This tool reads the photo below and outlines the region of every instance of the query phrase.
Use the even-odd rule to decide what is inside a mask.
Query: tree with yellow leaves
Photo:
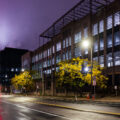
[[[91,62],[89,60],[85,59],[81,59],[78,57],[79,58],[74,58],[71,60],[61,61],[63,62],[58,63],[59,69],[59,70],[60,71],[56,72],[57,84],[58,88],[60,86],[67,88],[66,89],[69,87],[75,88],[73,89],[77,91],[79,90],[82,90],[82,87],[86,84],[90,85],[91,83],[91,67],[90,69],[91,65]],[[101,66],[99,65],[94,61],[93,62],[92,75],[96,77],[96,80],[97,86],[101,88],[105,88],[106,86],[106,81],[108,80],[107,77],[102,74],[102,72],[103,68],[99,67]],[[84,69],[88,68],[87,71]]]
[[[18,75],[14,75],[16,76],[11,79],[13,81],[11,81],[13,86],[17,89],[20,90],[21,89],[25,89],[26,92],[31,91],[34,87],[34,83],[32,77],[33,76],[31,76],[29,71],[26,71],[22,72],[22,73]]]

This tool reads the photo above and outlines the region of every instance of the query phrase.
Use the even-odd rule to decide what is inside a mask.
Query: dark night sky
[[[2,49],[6,46],[18,48],[23,48],[27,49],[32,50],[38,47],[38,37],[40,33],[41,33],[48,28],[51,24],[65,13],[77,3],[81,0],[0,0],[0,49]]]

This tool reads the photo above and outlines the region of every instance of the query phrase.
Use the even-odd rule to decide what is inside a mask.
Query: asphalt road
[[[103,114],[97,113],[92,112],[78,111],[62,108],[44,105],[42,104],[38,104],[32,101],[35,101],[33,100],[29,100],[30,98],[17,97],[13,97],[8,99],[8,97],[4,97],[3,99],[1,96],[0,101],[0,120],[120,120],[120,116],[114,115]],[[116,113],[120,112],[120,106],[116,105],[102,105],[87,103],[74,104],[64,103],[65,104],[68,105],[68,104],[73,106],[72,107],[77,106],[83,108],[87,110],[88,109],[93,109],[94,107],[94,110],[109,111]],[[52,103],[58,104],[58,103],[63,105],[63,103],[52,101]],[[48,100],[44,102],[49,102]],[[43,103],[43,100],[42,101]]]

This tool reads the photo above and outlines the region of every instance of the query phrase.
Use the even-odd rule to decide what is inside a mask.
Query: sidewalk
[[[116,97],[109,97],[97,98],[93,99],[83,98],[78,97],[77,100],[78,101],[76,101],[74,97],[64,97],[50,96],[33,96],[36,97],[49,100],[63,101],[67,102],[81,102],[79,101],[86,102],[91,102],[104,103],[113,103],[114,104],[115,103],[120,104],[120,96]]]

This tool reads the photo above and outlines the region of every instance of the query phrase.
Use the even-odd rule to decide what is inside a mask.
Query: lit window
[[[85,28],[84,29],[84,38],[88,37],[88,27],[87,27]]]
[[[118,12],[114,14],[114,26],[120,25],[120,12]]]
[[[74,37],[75,43],[77,43],[81,41],[81,32],[77,33],[76,33]]]
[[[99,57],[99,63],[101,67],[104,67],[104,56],[103,55]]]
[[[66,41],[66,47],[68,47],[69,38],[67,36]]]
[[[120,45],[120,31],[118,31],[114,33],[114,45],[117,46],[115,45]]]
[[[107,66],[109,67],[113,66],[113,62],[112,59],[113,61],[112,57],[112,53],[108,53],[110,54],[107,54]]]
[[[11,72],[15,71],[14,70],[14,68],[11,68]]]
[[[81,56],[81,51],[80,47],[75,47],[75,57],[77,57]]]
[[[85,51],[85,55],[89,54],[88,53],[88,49],[86,47]]]
[[[104,43],[103,36],[100,36],[100,50],[103,50],[104,48]]]
[[[108,48],[112,47],[112,34],[113,33],[107,35],[107,46]]]
[[[69,58],[69,53],[67,49],[66,54],[66,60],[70,59]]]
[[[112,27],[112,15],[108,17],[107,20],[107,29],[111,29]]]
[[[61,49],[61,42],[60,42],[56,44],[56,51],[60,51]]]
[[[63,62],[65,59],[65,51],[63,54]]]
[[[94,57],[93,59],[94,61],[98,62],[98,57]]]
[[[99,33],[103,32],[104,30],[104,21],[102,19],[99,23]]]
[[[114,62],[115,66],[116,66],[120,65],[120,51],[116,52],[114,54]]]
[[[93,25],[93,35],[97,35],[98,33],[98,24],[97,23]]]
[[[57,54],[59,55],[56,55],[56,63],[59,63],[61,60],[61,54]]]
[[[65,40],[63,40],[63,48],[65,48]]]
[[[71,46],[71,37],[69,37],[69,46]]]
[[[54,66],[54,56],[52,59],[52,63]]]
[[[55,53],[55,47],[53,46],[52,48],[52,52]]]

